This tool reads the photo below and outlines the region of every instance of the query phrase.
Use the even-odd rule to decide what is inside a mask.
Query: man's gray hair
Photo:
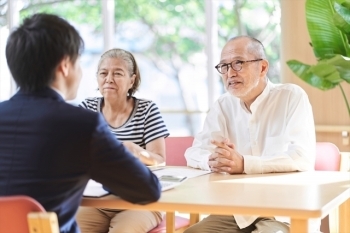
[[[242,35],[244,36],[237,36],[230,39],[229,40],[228,42],[236,40],[242,38],[246,38],[250,40],[250,42],[248,45],[248,52],[253,55],[256,56],[256,59],[261,59],[259,58],[266,59],[266,55],[264,46],[262,43],[262,42],[255,38],[247,35]]]

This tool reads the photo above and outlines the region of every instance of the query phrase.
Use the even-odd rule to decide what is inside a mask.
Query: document
[[[211,171],[206,171],[192,168],[188,167],[172,167],[161,166],[157,167],[152,167],[152,171],[159,179],[161,176],[182,177],[186,177],[187,179],[192,178],[206,174],[211,173]],[[101,197],[110,194],[109,192],[103,189],[102,184],[99,183],[91,179],[88,182],[83,194],[83,196],[88,197]],[[182,183],[183,181],[179,182],[175,182],[163,181],[160,178],[160,182],[162,186],[162,191],[164,191],[173,188],[178,185]],[[168,184],[171,183],[171,185]]]
[[[109,194],[109,192],[103,189],[102,184],[99,183],[91,179],[88,182],[83,194],[83,196],[88,197],[101,197]]]
[[[192,178],[203,175],[211,173],[211,171],[207,171],[193,168],[187,167],[162,167],[157,167],[160,169],[156,170],[153,170],[153,172],[158,178],[162,176],[184,176],[188,178]]]

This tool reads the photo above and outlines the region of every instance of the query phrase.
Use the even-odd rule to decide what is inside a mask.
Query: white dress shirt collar
[[[54,87],[50,86],[50,88],[56,92],[65,100],[66,100],[65,96],[61,91]]]
[[[262,93],[257,97],[251,105],[250,108],[250,110],[247,108],[244,102],[245,101],[240,100],[242,108],[246,111],[250,113],[251,112],[255,112],[256,109],[259,105],[269,94],[270,90],[273,86],[275,84],[271,83],[266,77],[267,81],[267,84],[264,89]]]

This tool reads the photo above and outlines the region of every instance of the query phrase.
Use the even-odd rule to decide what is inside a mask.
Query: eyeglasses
[[[219,73],[224,74],[228,72],[230,66],[233,70],[238,71],[240,71],[241,70],[244,63],[251,62],[255,62],[263,60],[264,59],[256,59],[254,60],[246,60],[248,61],[235,60],[229,63],[223,63],[219,64],[216,66],[215,67]]]

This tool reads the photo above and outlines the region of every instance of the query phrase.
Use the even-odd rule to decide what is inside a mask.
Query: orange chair
[[[47,212],[45,210],[37,201],[30,197],[21,195],[16,196],[8,196],[0,197],[0,232],[13,233],[59,233],[58,223],[56,214]]]
[[[190,136],[186,137],[169,137],[165,139],[166,147],[166,162],[165,162],[167,166],[186,166],[187,164],[184,154],[187,148],[191,146],[194,138]],[[179,216],[175,216],[175,212],[166,212],[166,216],[160,224],[156,227],[147,233],[165,233],[167,229],[172,228],[172,232],[181,232],[191,225],[191,223],[189,219]],[[198,222],[199,214],[192,214],[191,218]]]
[[[316,145],[316,155],[315,170],[322,171],[340,171],[341,159],[341,155],[338,148],[335,144],[328,142],[317,142]],[[330,228],[329,215],[326,216],[326,217],[322,219],[321,224],[321,232],[325,233],[329,233],[330,232]]]

